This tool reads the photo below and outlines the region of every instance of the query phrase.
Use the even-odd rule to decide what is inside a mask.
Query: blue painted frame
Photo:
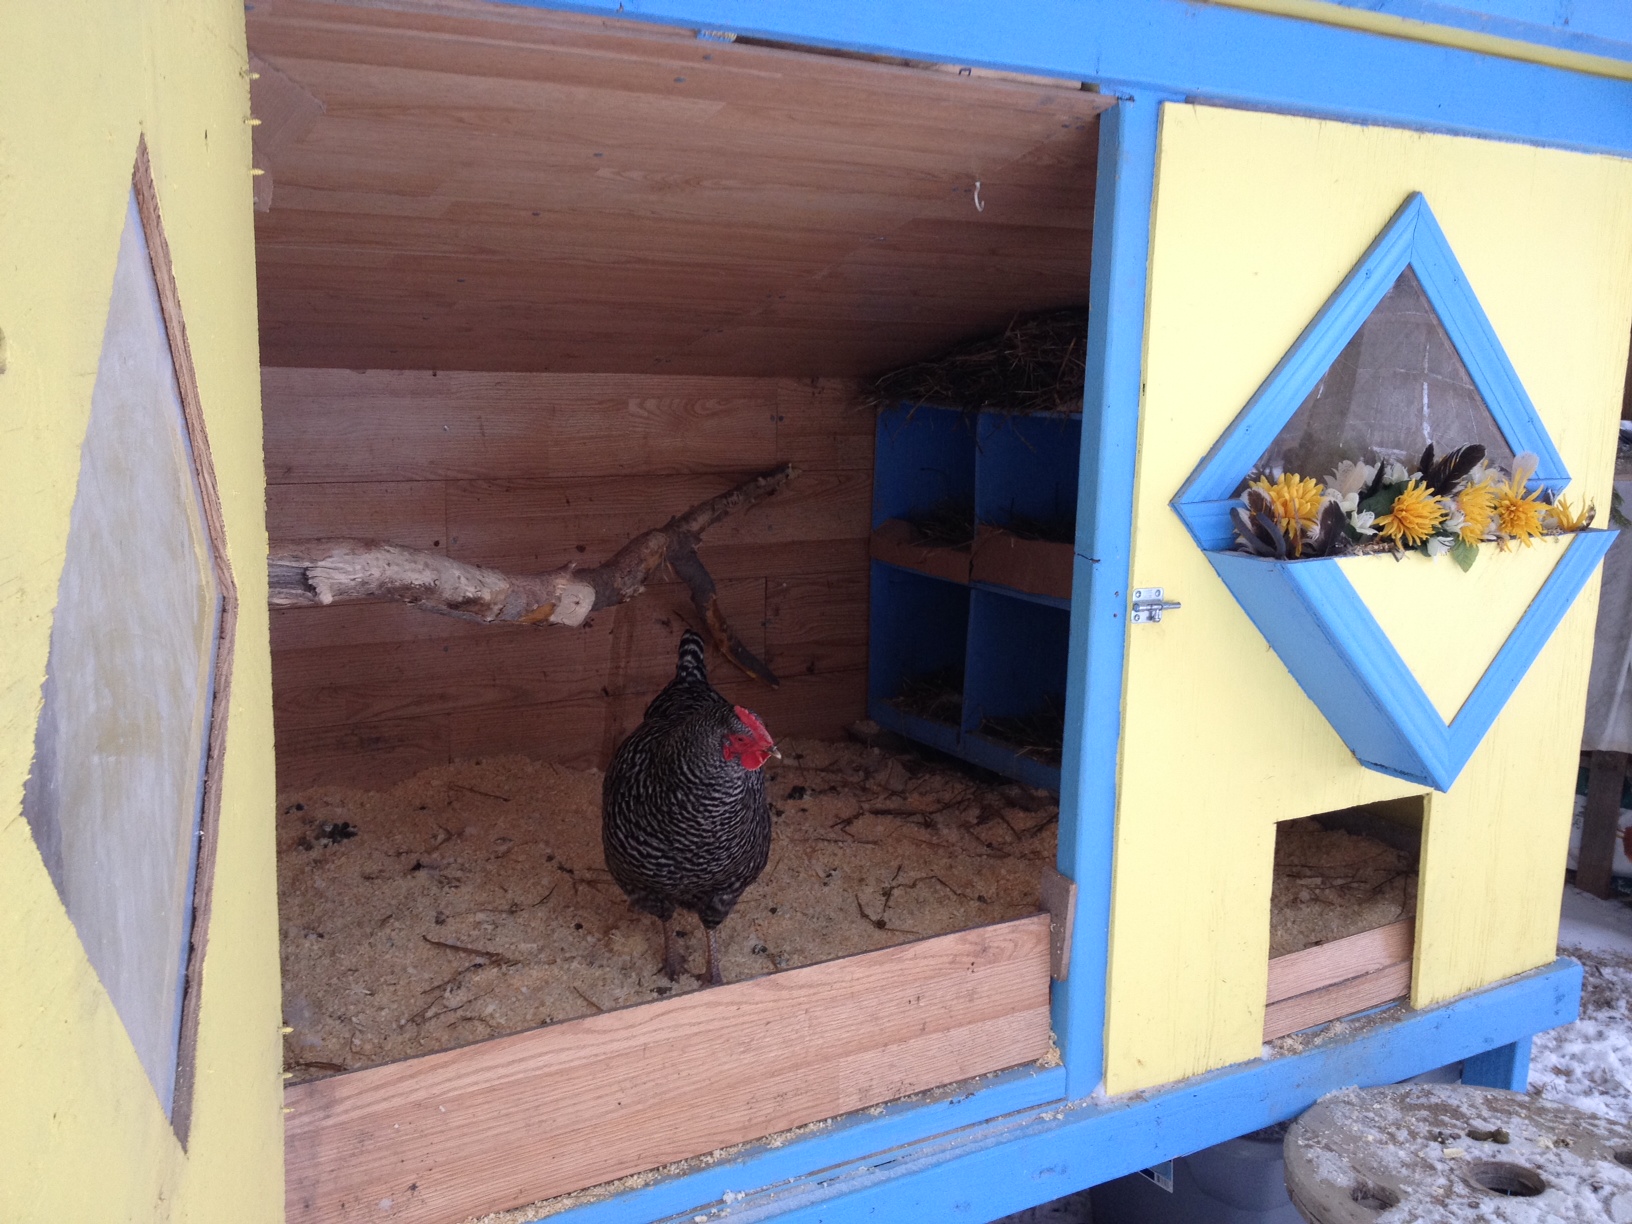
[[[1565,552],[1452,721],[1447,724],[1334,559],[1275,561],[1232,552],[1208,551],[1208,560],[1294,677],[1360,762],[1369,768],[1444,791],[1451,787],[1619,533],[1608,530],[1576,533],[1565,545]],[[1393,563],[1379,556],[1366,563]]]
[[[1570,476],[1424,196],[1415,192],[1406,200],[1173,499],[1172,505],[1235,598],[1362,765],[1443,791],[1449,790],[1617,535],[1614,531],[1578,533],[1456,716],[1447,724],[1333,558],[1273,561],[1234,552],[1230,510],[1240,504],[1235,492],[1407,266],[1414,272],[1499,429],[1515,453],[1533,452],[1539,463],[1530,487],[1563,487]]]
[[[1564,487],[1571,477],[1424,196],[1415,192],[1405,201],[1174,498],[1172,504],[1203,550],[1226,549],[1234,543],[1229,514],[1241,483],[1406,268],[1412,268],[1497,425],[1515,453],[1533,452],[1539,461],[1529,487]]]
[[[1119,96],[1163,96],[1365,123],[1375,123],[1603,153],[1632,154],[1632,83],[1457,49],[1189,0],[1118,0],[1115,4],[1060,0],[1028,0],[996,9],[986,0],[898,0],[886,6],[835,0],[504,0],[513,4],[569,10],[840,49],[1090,81]]]

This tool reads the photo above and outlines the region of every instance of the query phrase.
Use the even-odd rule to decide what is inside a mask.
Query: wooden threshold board
[[[1273,959],[1269,963],[1268,991],[1263,1040],[1269,1040],[1407,996],[1410,987],[1413,959],[1414,919],[1408,919]]]
[[[363,1218],[412,1224],[443,1224],[525,1204],[918,1092],[1042,1058],[1049,1050],[1049,916],[1039,914],[620,1010],[291,1087],[286,1092],[286,1208],[288,1224],[322,1224]]]

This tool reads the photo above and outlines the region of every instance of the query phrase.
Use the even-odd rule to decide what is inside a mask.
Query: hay
[[[913,529],[912,540],[914,544],[930,547],[965,548],[973,544],[976,533],[976,517],[973,502],[948,500],[920,514],[905,519]]]
[[[1009,746],[1022,756],[1053,766],[1059,766],[1062,760],[1065,723],[1063,698],[1048,696],[1040,707],[1027,715],[1003,717],[988,716],[981,721],[979,732],[982,736]]]
[[[994,410],[1025,413],[1080,412],[1085,382],[1086,307],[1077,307],[1017,316],[1002,333],[967,342],[936,358],[904,367],[879,377],[872,386],[869,399],[880,410],[901,404],[945,406],[969,411]]]
[[[961,725],[964,676],[962,668],[947,667],[903,679],[899,693],[889,702],[902,712],[913,716],[957,726]]]
[[[1002,525],[1003,530],[1020,539],[1054,543],[1073,544],[1075,540],[1075,521],[1069,517],[1059,517],[1048,519],[1037,518],[1021,514],[1011,514]]]

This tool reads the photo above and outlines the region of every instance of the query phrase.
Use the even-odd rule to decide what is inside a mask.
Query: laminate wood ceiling
[[[275,366],[867,377],[1005,325],[1016,313],[1087,302],[1098,114],[1111,99],[1071,85],[713,40],[692,31],[556,14],[479,0],[360,2],[255,0],[247,14],[257,128],[257,243],[263,364]]]

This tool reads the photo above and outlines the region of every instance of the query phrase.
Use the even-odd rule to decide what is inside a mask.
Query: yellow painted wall
[[[1516,145],[1176,104],[1164,107],[1154,212],[1132,586],[1161,586],[1184,607],[1161,623],[1129,630],[1107,1021],[1107,1088],[1118,1093],[1258,1056],[1265,995],[1274,822],[1426,790],[1360,767],[1219,581],[1168,502],[1409,194],[1422,190],[1577,483],[1606,510],[1632,303],[1632,163]],[[1597,591],[1596,578],[1576,603],[1452,791],[1429,799],[1414,1003],[1423,1006],[1551,959]],[[1489,638],[1444,624],[1445,651]]]
[[[0,318],[5,366],[0,381],[0,805],[0,1220],[68,1224],[163,1220],[256,1222],[282,1219],[282,1140],[270,689],[246,62],[240,0],[0,0]],[[183,1152],[64,911],[20,813],[76,479],[138,139],[146,134],[223,500],[229,552],[241,599],[223,787],[217,882],[204,978],[191,1149]]]

